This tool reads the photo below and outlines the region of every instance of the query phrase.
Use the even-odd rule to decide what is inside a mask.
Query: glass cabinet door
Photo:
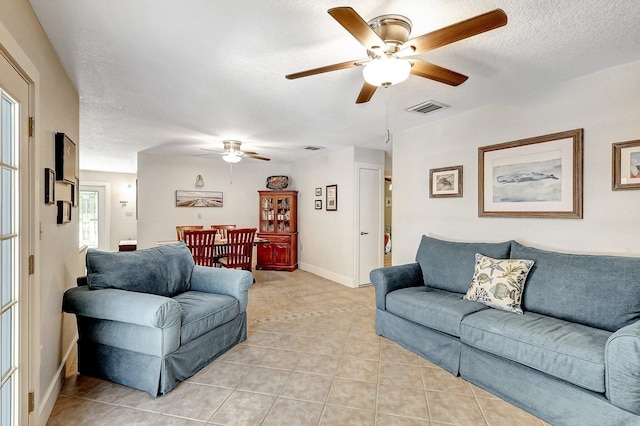
[[[263,197],[261,201],[261,211],[260,232],[274,232],[276,228],[275,220],[274,203],[274,199],[270,197]]]

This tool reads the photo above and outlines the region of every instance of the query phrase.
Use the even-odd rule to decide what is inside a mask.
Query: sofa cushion
[[[469,315],[462,320],[461,339],[463,343],[530,367],[584,388],[601,393],[605,391],[604,349],[610,332],[525,311],[524,315],[514,315],[504,311],[490,309]]]
[[[475,254],[479,253],[494,258],[509,258],[511,242],[493,243],[470,243],[445,241],[423,236],[415,259],[421,267],[425,285],[432,287],[464,294],[468,290],[475,267]]]
[[[530,273],[523,297],[523,309],[586,325],[611,331],[615,331],[640,319],[640,258],[614,256],[566,254],[532,248],[513,242],[511,257],[535,260],[535,264]]]
[[[89,288],[94,289],[112,288],[171,297],[189,289],[191,274],[194,267],[194,261],[191,253],[183,241],[178,244],[162,246],[134,251],[124,252],[107,252],[89,249],[86,256],[87,282]]]
[[[530,260],[516,259],[496,259],[477,253],[475,271],[469,289],[464,297],[465,299],[479,302],[491,307],[517,313],[522,314],[521,304],[522,296],[527,276],[534,262]]]
[[[387,295],[386,304],[387,310],[397,316],[433,329],[458,337],[460,336],[460,322],[466,315],[488,308],[479,303],[463,299],[461,294],[421,286],[407,288],[394,291]]]
[[[178,295],[173,298],[181,305],[182,310],[180,344],[183,345],[215,328],[228,322],[237,317],[240,312],[238,300],[231,296],[193,291],[188,291]]]

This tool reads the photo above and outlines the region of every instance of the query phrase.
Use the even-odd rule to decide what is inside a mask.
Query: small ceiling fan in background
[[[258,155],[258,153],[251,151],[241,151],[241,142],[236,140],[223,140],[223,151],[216,150],[205,148],[200,148],[205,151],[209,151],[221,154],[224,161],[231,163],[236,163],[240,161],[243,157],[266,161],[270,161],[270,158],[265,157]],[[209,154],[202,154],[205,155],[211,155]]]
[[[327,12],[366,48],[368,59],[354,60],[321,67],[287,75],[286,79],[294,79],[364,65],[363,74],[365,82],[355,103],[364,103],[369,101],[378,87],[387,87],[402,82],[411,74],[454,86],[457,86],[467,80],[467,76],[425,61],[415,56],[460,40],[506,25],[508,16],[501,9],[497,9],[420,36],[409,40],[412,25],[409,19],[401,15],[382,15],[367,22],[351,7],[336,7]]]

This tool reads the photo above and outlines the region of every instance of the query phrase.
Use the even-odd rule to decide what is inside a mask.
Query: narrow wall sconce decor
[[[204,181],[202,175],[197,175],[195,185],[197,187],[203,187],[204,185]]]

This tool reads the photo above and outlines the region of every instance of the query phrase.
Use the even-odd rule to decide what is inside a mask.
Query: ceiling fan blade
[[[407,49],[417,54],[426,52],[460,40],[491,30],[498,28],[507,24],[507,17],[504,11],[499,8],[481,15],[465,20],[415,38],[404,43],[399,50]]]
[[[369,101],[372,97],[376,90],[378,86],[372,85],[366,82],[365,82],[360,92],[356,101],[356,104],[365,103]]]
[[[456,72],[422,60],[411,60],[412,66],[410,70],[411,74],[433,80],[453,86],[458,86],[467,80],[469,77]]]
[[[249,151],[241,151],[239,152],[243,154],[244,155],[255,155],[259,154],[257,152]]]
[[[251,158],[259,160],[268,161],[272,160],[271,159],[266,157],[261,156],[252,154],[247,154],[246,152],[244,153],[247,158]]]
[[[321,67],[299,72],[291,74],[284,76],[288,79],[295,79],[323,73],[328,72],[355,67],[363,64],[366,60],[353,60],[351,61],[345,62]]]
[[[373,30],[355,10],[350,7],[336,7],[328,10],[328,13],[368,50],[374,50],[385,49],[386,45],[384,41]]]

